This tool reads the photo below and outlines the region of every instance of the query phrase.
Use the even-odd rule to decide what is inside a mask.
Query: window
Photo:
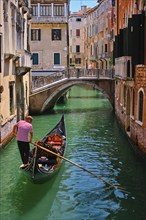
[[[53,12],[54,16],[64,16],[64,5],[54,5],[54,14]]]
[[[78,52],[79,54],[80,50],[80,45],[76,45],[76,52]]]
[[[81,18],[76,18],[76,20],[77,22],[81,22]]]
[[[51,16],[51,5],[41,5],[40,8],[40,15],[43,16]]]
[[[134,117],[134,111],[135,99],[135,92],[133,88],[132,93],[132,114]]]
[[[61,29],[52,29],[52,40],[61,40]]]
[[[38,9],[37,5],[32,5],[32,15],[34,16],[38,16]]]
[[[81,58],[76,58],[75,60],[75,64],[81,64]]]
[[[76,29],[76,37],[79,37],[80,35],[80,29]]]
[[[41,30],[39,29],[31,29],[31,40],[34,41],[40,41],[41,39]]]
[[[138,120],[142,122],[143,118],[143,93],[141,90],[139,93],[139,98],[138,96],[139,100],[138,105],[139,103],[138,108]]]
[[[115,0],[112,0],[112,7],[116,6],[115,5]]]
[[[54,66],[56,63],[56,65],[60,64],[60,53],[54,53]]]
[[[72,58],[70,58],[70,64],[72,64]]]
[[[11,115],[14,114],[14,82],[10,82],[9,85],[9,94],[10,100],[9,98],[10,108],[10,113]]]
[[[105,44],[105,52],[107,52],[107,44]]]
[[[38,53],[33,53],[32,58],[32,64],[34,65],[38,65]]]
[[[123,93],[123,106],[126,107],[126,86],[124,84]]]
[[[92,57],[92,51],[93,53],[92,49],[92,45],[91,44],[90,50],[90,54]]]

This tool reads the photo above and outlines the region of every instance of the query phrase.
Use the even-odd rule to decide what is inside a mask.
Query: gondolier
[[[65,155],[66,143],[66,132],[64,119],[64,115],[63,114],[60,120],[51,131],[50,131],[40,140],[35,142],[34,144],[32,141],[31,145],[33,143],[34,147],[30,152],[29,163],[26,167],[21,167],[22,172],[34,183],[42,183],[49,180],[50,179],[58,172],[61,167],[63,160],[59,158],[59,156],[63,156]]]
[[[14,125],[13,129],[13,133],[16,137],[17,142],[21,157],[23,164],[19,167],[24,167],[28,165],[29,158],[29,154],[30,150],[29,142],[32,142],[33,132],[33,127],[31,123],[32,123],[32,117],[30,116],[26,116],[25,120],[21,120]]]

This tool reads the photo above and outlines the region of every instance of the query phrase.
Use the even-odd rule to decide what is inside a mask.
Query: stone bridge
[[[54,74],[47,76],[32,76],[32,91],[30,97],[30,110],[31,114],[40,114],[49,111],[53,109],[58,99],[65,94],[66,94],[69,89],[70,88],[75,85],[90,85],[95,89],[100,90],[104,95],[111,103],[114,108],[114,105],[115,82],[112,71],[98,70],[88,70],[88,71],[76,69],[75,70],[64,72],[58,72]]]

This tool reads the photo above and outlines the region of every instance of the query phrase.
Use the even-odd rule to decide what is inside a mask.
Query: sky
[[[71,12],[78,12],[80,10],[82,5],[86,5],[87,7],[91,7],[91,8],[97,5],[97,0],[70,0],[70,8]]]

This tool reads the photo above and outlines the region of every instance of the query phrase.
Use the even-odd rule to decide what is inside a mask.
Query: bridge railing
[[[112,70],[96,69],[67,69],[69,70],[65,70],[65,74],[67,78],[74,77],[78,78],[81,77],[95,77],[100,78],[104,77],[113,78],[114,76],[114,71]]]
[[[71,69],[67,69],[47,75],[37,75],[37,76],[32,74],[32,78],[31,89],[33,90],[44,86],[64,79],[75,78],[94,78],[94,79],[96,78],[100,79],[101,78],[113,78],[114,76],[114,71],[112,70],[94,69],[77,69],[73,68]]]

